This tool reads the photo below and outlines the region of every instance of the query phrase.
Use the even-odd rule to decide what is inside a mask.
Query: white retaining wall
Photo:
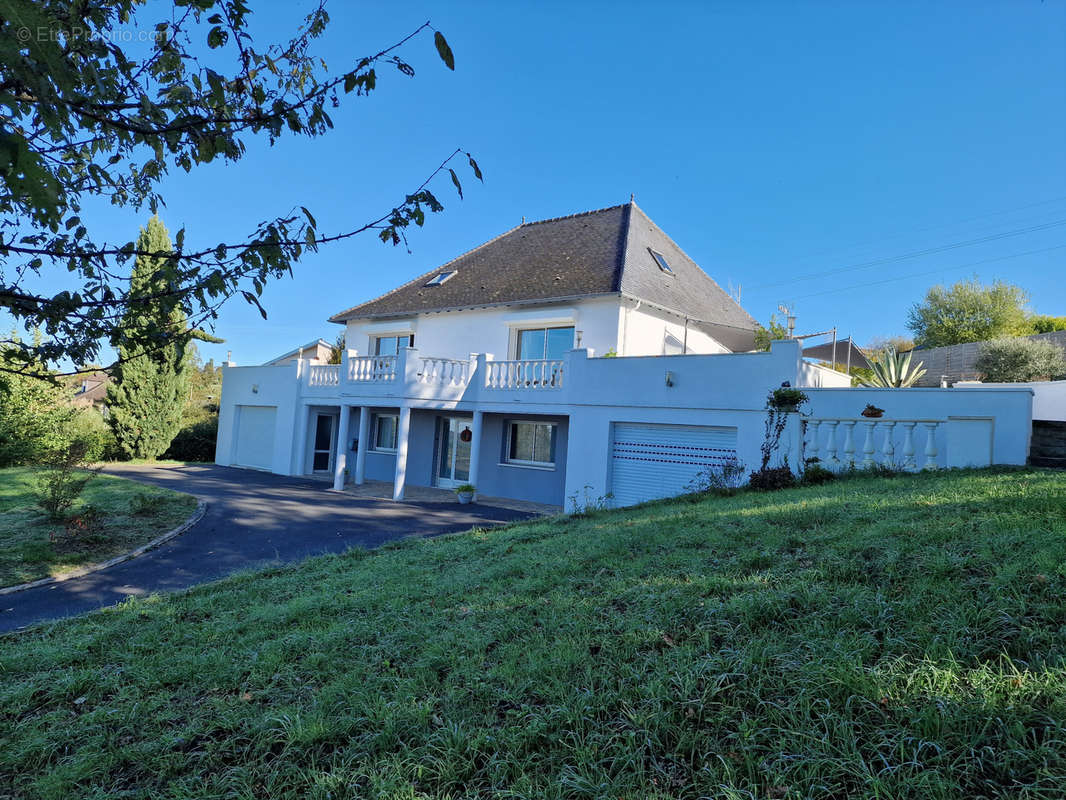
[[[992,438],[991,464],[1026,464],[1031,430],[1033,392],[1027,387],[1012,386],[1007,388],[938,389],[934,388],[882,389],[860,387],[841,389],[804,389],[810,399],[808,410],[813,418],[846,418],[864,421],[860,414],[867,403],[884,408],[884,420],[940,420],[952,423],[939,426],[936,433],[939,466],[966,466],[970,437],[988,435]],[[893,433],[894,441],[901,446],[903,433],[902,427],[897,425]],[[924,447],[924,438],[918,437],[915,446]]]
[[[955,384],[955,388],[971,390],[976,389],[999,388],[1030,388],[1033,392],[1033,419],[1045,421],[1066,421],[1066,380],[1054,381],[1031,382],[1017,383],[998,383],[962,382]]]

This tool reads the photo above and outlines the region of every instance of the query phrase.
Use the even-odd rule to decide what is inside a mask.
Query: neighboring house
[[[392,481],[395,498],[403,498],[406,484],[445,487],[474,483],[480,493],[561,505],[610,499],[617,506],[680,493],[699,472],[735,459],[757,468],[764,429],[766,391],[783,383],[812,388],[814,407],[853,417],[861,408],[846,375],[803,361],[799,341],[774,342],[770,352],[752,353],[756,322],[633,203],[522,225],[378,298],[334,315],[330,320],[346,325],[346,349],[338,366],[291,358],[280,366],[225,367],[216,456],[218,464],[256,468],[289,475],[324,475],[337,487],[372,480]],[[912,437],[928,429],[925,453],[944,464],[979,463],[983,457],[952,446],[944,397],[927,408],[897,404],[894,422],[906,413],[916,421],[887,434]],[[1031,404],[1031,394],[1016,392],[990,399],[986,393],[968,393],[972,406],[990,420],[1012,418],[992,433],[1002,459],[1024,462],[1025,452],[1009,444]],[[802,462],[803,436],[793,418],[782,448],[794,465]],[[840,427],[844,455],[855,423]]]
[[[294,360],[304,359],[316,363],[328,363],[333,351],[333,345],[325,340],[320,338],[264,363],[263,366],[276,366],[290,363]]]
[[[110,375],[103,371],[96,371],[82,377],[71,400],[74,406],[84,408],[93,408],[106,417],[108,412],[106,397],[108,387],[111,381]]]

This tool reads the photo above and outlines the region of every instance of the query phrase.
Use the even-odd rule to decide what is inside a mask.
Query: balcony
[[[507,392],[559,392],[564,389],[568,359],[546,360],[493,360],[491,356],[481,355],[465,360],[421,355],[416,348],[403,348],[398,355],[376,356],[359,356],[354,350],[343,354],[341,364],[322,365],[297,362],[297,377],[300,395],[306,397],[348,395],[392,397],[397,396],[425,399],[457,400],[462,399],[502,399]]]

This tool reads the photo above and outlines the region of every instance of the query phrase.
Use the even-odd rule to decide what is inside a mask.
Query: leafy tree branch
[[[181,229],[168,253],[97,240],[80,217],[84,202],[96,197],[135,211],[147,206],[154,213],[164,204],[163,181],[172,167],[187,172],[217,159],[238,162],[252,137],[274,142],[284,135],[316,137],[333,128],[330,112],[348,95],[365,96],[377,89],[384,68],[412,78],[416,71],[400,52],[432,30],[436,55],[454,71],[454,56],[443,35],[427,22],[373,54],[358,58],[342,73],[331,75],[311,50],[330,20],[323,4],[315,7],[288,41],[261,46],[248,34],[249,6],[244,0],[172,0],[170,17],[146,26],[136,16],[146,13],[143,0],[0,0],[0,305],[25,326],[42,330],[43,340],[6,348],[0,371],[30,372],[37,363],[94,361],[104,343],[146,353],[176,332],[148,326],[133,343],[120,327],[135,301],[130,292],[131,259],[152,258],[166,273],[166,281],[154,281],[151,299],[181,310],[193,330],[211,323],[226,300],[237,294],[266,316],[260,298],[268,281],[291,273],[300,259],[321,246],[373,231],[388,245],[406,244],[409,227],[424,225],[427,215],[444,209],[431,187],[446,172],[461,199],[460,160],[480,181],[482,174],[473,156],[456,148],[420,185],[371,222],[325,234],[305,205],[260,223],[247,236],[209,246],[189,246]],[[136,49],[118,41],[113,32],[132,28],[150,32],[148,45]],[[38,280],[63,274],[64,289],[51,295],[34,287]]]

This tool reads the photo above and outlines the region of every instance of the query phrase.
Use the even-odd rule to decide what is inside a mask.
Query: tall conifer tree
[[[119,360],[112,374],[113,380],[108,392],[109,420],[120,448],[130,458],[156,459],[167,449],[180,427],[183,409],[188,395],[187,356],[187,318],[176,296],[157,297],[171,288],[173,269],[167,258],[140,254],[137,258],[131,277],[131,295],[147,298],[142,302],[133,303],[123,319],[120,336],[116,342]],[[168,231],[158,216],[153,216],[139,234],[137,249],[143,253],[172,252],[173,248]]]

